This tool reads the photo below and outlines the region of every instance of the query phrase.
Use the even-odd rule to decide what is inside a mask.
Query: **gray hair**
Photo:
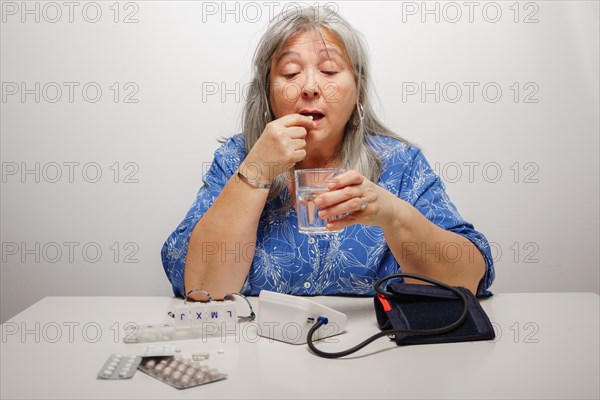
[[[338,38],[345,48],[350,65],[353,70],[356,83],[357,103],[349,120],[346,125],[339,156],[342,162],[341,168],[354,169],[376,184],[382,172],[382,164],[373,145],[368,142],[369,135],[376,134],[397,139],[408,144],[406,140],[389,130],[376,116],[371,105],[370,94],[371,83],[366,42],[361,33],[356,30],[343,18],[330,8],[311,6],[297,9],[293,12],[288,8],[274,18],[260,41],[254,54],[252,79],[250,83],[242,116],[242,125],[248,153],[258,140],[266,125],[274,119],[269,107],[270,73],[272,57],[278,53],[292,37],[299,33],[312,31],[319,32],[323,38],[322,27],[326,28]],[[280,174],[273,182],[269,199],[277,198],[286,186],[286,177]],[[293,203],[294,196],[289,196],[283,208],[288,209]]]

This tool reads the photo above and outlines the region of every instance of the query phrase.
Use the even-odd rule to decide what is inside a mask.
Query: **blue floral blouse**
[[[297,295],[374,295],[374,282],[387,275],[401,272],[401,264],[394,257],[384,239],[383,231],[377,227],[354,225],[337,234],[325,235],[307,235],[298,232],[296,212],[294,206],[283,212],[278,210],[289,195],[286,188],[279,197],[267,203],[260,218],[254,257],[242,293],[256,296],[262,289]],[[446,193],[444,184],[434,172],[420,150],[395,139],[371,134],[370,141],[382,161],[383,169],[378,185],[411,204],[436,225],[461,235],[480,250],[486,262],[486,271],[478,289],[478,296],[490,296],[489,288],[494,280],[494,269],[489,243],[483,234],[462,218]],[[246,156],[245,141],[243,135],[234,135],[216,150],[214,159],[194,202],[184,219],[166,241],[161,252],[163,266],[176,296],[184,296],[184,270],[189,240],[193,229],[198,221],[212,205],[219,194]],[[461,245],[448,245],[444,248],[425,248],[412,244],[405,245],[406,252],[416,252],[433,260],[440,251],[450,260],[462,251],[474,251],[466,242]]]

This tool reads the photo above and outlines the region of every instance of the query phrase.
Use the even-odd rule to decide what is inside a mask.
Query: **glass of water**
[[[327,185],[335,181],[336,177],[346,170],[334,168],[321,168],[319,169],[307,169],[295,170],[296,196],[298,211],[298,227],[300,233],[309,234],[326,234],[339,232],[342,230],[332,231],[326,229],[327,222],[336,218],[321,219],[318,215],[319,208],[314,203],[314,199],[321,194],[328,191]]]

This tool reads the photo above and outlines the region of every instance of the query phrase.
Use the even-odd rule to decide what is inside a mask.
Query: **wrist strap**
[[[269,189],[271,188],[271,184],[263,184],[260,182],[250,179],[245,176],[238,170],[237,172],[237,176],[244,182],[249,185],[258,188],[265,189]]]

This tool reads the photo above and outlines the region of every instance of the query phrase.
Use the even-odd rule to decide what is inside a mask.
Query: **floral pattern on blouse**
[[[355,225],[345,228],[339,234],[309,235],[299,233],[296,212],[294,206],[285,211],[278,211],[289,195],[286,188],[279,197],[266,203],[260,219],[254,257],[242,293],[248,295],[257,295],[262,289],[297,295],[374,295],[374,282],[385,276],[401,272],[402,260],[396,260],[384,239],[382,230],[378,227]],[[477,247],[485,259],[486,270],[477,292],[477,296],[490,296],[489,288],[494,280],[494,267],[489,243],[483,234],[474,229],[473,225],[463,219],[446,193],[444,184],[432,169],[420,150],[395,139],[371,134],[369,142],[382,160],[383,171],[377,184],[417,208],[425,217],[438,226],[461,235]],[[184,219],[166,241],[161,252],[163,266],[176,296],[183,296],[184,270],[189,240],[193,229],[198,221],[212,205],[219,194],[246,156],[245,141],[242,135],[235,135],[222,144],[216,151],[211,167],[203,178],[203,186],[199,189],[196,198]],[[435,257],[435,248],[427,249],[408,243],[406,251],[420,251],[424,257]],[[450,257],[460,251],[468,251],[465,244],[436,250],[447,251]]]

